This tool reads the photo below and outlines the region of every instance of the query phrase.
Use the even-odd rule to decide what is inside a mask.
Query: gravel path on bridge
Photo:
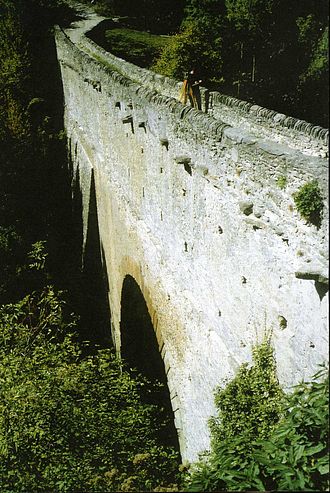
[[[72,8],[76,11],[76,12],[81,18],[71,24],[71,26],[64,30],[70,39],[74,44],[79,45],[79,41],[83,35],[103,20],[106,19],[102,16],[99,16],[94,10],[92,6],[73,1],[67,1],[66,3]]]

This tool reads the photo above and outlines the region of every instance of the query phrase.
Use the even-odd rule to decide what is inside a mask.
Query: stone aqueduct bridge
[[[207,419],[214,412],[213,389],[225,378],[232,376],[240,364],[251,359],[251,346],[271,329],[280,380],[286,387],[317,371],[319,363],[328,359],[327,226],[328,222],[327,187],[327,145],[328,131],[277,113],[215,93],[210,93],[208,113],[185,107],[177,100],[179,83],[146,71],[108,54],[83,33],[102,19],[93,16],[63,32],[57,28],[56,42],[64,89],[65,123],[74,169],[81,188],[85,241],[87,236],[90,196],[95,193],[102,262],[108,276],[108,292],[113,340],[119,352],[121,345],[121,308],[123,284],[128,277],[140,287],[149,312],[165,368],[183,458],[191,460],[209,444]],[[303,220],[296,209],[292,195],[302,184],[317,178],[325,200],[324,218],[319,229]],[[284,176],[286,181],[284,188],[278,185]]]

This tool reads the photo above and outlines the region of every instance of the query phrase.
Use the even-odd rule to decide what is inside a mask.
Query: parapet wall
[[[244,125],[248,128],[252,128],[264,137],[272,133],[272,140],[277,132],[277,141],[289,140],[291,144],[294,139],[303,144],[307,151],[316,147],[321,157],[326,157],[329,143],[329,129],[325,129],[302,120],[229,96],[213,91],[209,91],[202,86],[201,91],[203,111],[219,119],[224,120],[235,126],[240,126]],[[99,46],[92,39],[92,30],[81,39],[81,45],[89,52],[95,56],[101,56],[116,71],[153,91],[163,95],[178,99],[182,85],[182,82],[161,75],[146,69],[137,66],[113,55]]]
[[[140,67],[133,64],[108,52],[98,45],[87,35],[91,34],[89,33],[81,39],[81,46],[92,54],[98,56],[102,55],[102,57],[109,65],[112,69],[117,71],[126,77],[148,88],[152,91],[155,91],[166,96],[177,98],[180,91],[181,83],[172,79]]]
[[[309,155],[299,138],[293,148],[289,143],[261,137],[247,127],[235,126],[184,105],[168,94],[162,95],[134,75],[129,79],[128,65],[117,59],[109,63],[109,56],[85,37],[75,46],[61,30],[56,31],[56,41],[63,82],[65,105],[65,123],[76,174],[80,181],[86,237],[90,188],[95,182],[101,253],[109,282],[109,293],[114,341],[120,350],[120,317],[122,284],[126,275],[134,276],[145,298],[165,364],[183,459],[194,460],[200,450],[209,446],[207,420],[214,411],[213,389],[224,379],[233,375],[240,364],[251,359],[251,347],[271,329],[280,380],[286,387],[308,377],[318,370],[318,364],[328,358],[328,201],[327,160],[314,148]],[[307,224],[297,212],[292,195],[303,184],[313,179],[318,179],[324,198],[324,217],[320,228]],[[278,186],[278,179],[285,177],[285,188]]]

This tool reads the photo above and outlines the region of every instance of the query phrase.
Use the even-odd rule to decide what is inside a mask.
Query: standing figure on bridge
[[[183,104],[187,104],[188,98],[192,107],[201,110],[201,96],[199,86],[202,82],[202,80],[198,78],[196,68],[193,67],[188,73],[184,80],[181,92],[180,99]]]

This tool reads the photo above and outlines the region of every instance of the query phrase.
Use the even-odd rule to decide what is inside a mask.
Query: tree
[[[272,13],[274,0],[225,0],[228,18],[235,26],[237,30],[248,32],[251,34],[261,31],[264,26],[265,19]]]
[[[222,41],[221,37],[213,36],[214,32],[210,32],[208,25],[202,19],[185,21],[183,29],[181,33],[174,36],[163,51],[161,55],[152,68],[155,71],[167,76],[182,79],[185,73],[193,67],[197,67],[203,82],[214,79],[221,80],[222,58],[221,59]]]
[[[239,44],[239,57],[241,61],[241,68],[238,77],[238,96],[240,89],[240,84],[244,79],[243,73],[250,74],[250,79],[253,84],[256,80],[257,64],[257,53],[261,51],[265,44],[265,34],[267,37],[268,28],[270,21],[273,8],[274,0],[226,0],[227,18],[235,28],[238,36]]]
[[[208,22],[211,28],[211,26],[219,23],[219,20],[226,15],[226,11],[225,0],[187,0],[185,8],[185,19],[193,20],[204,19],[204,22]]]

